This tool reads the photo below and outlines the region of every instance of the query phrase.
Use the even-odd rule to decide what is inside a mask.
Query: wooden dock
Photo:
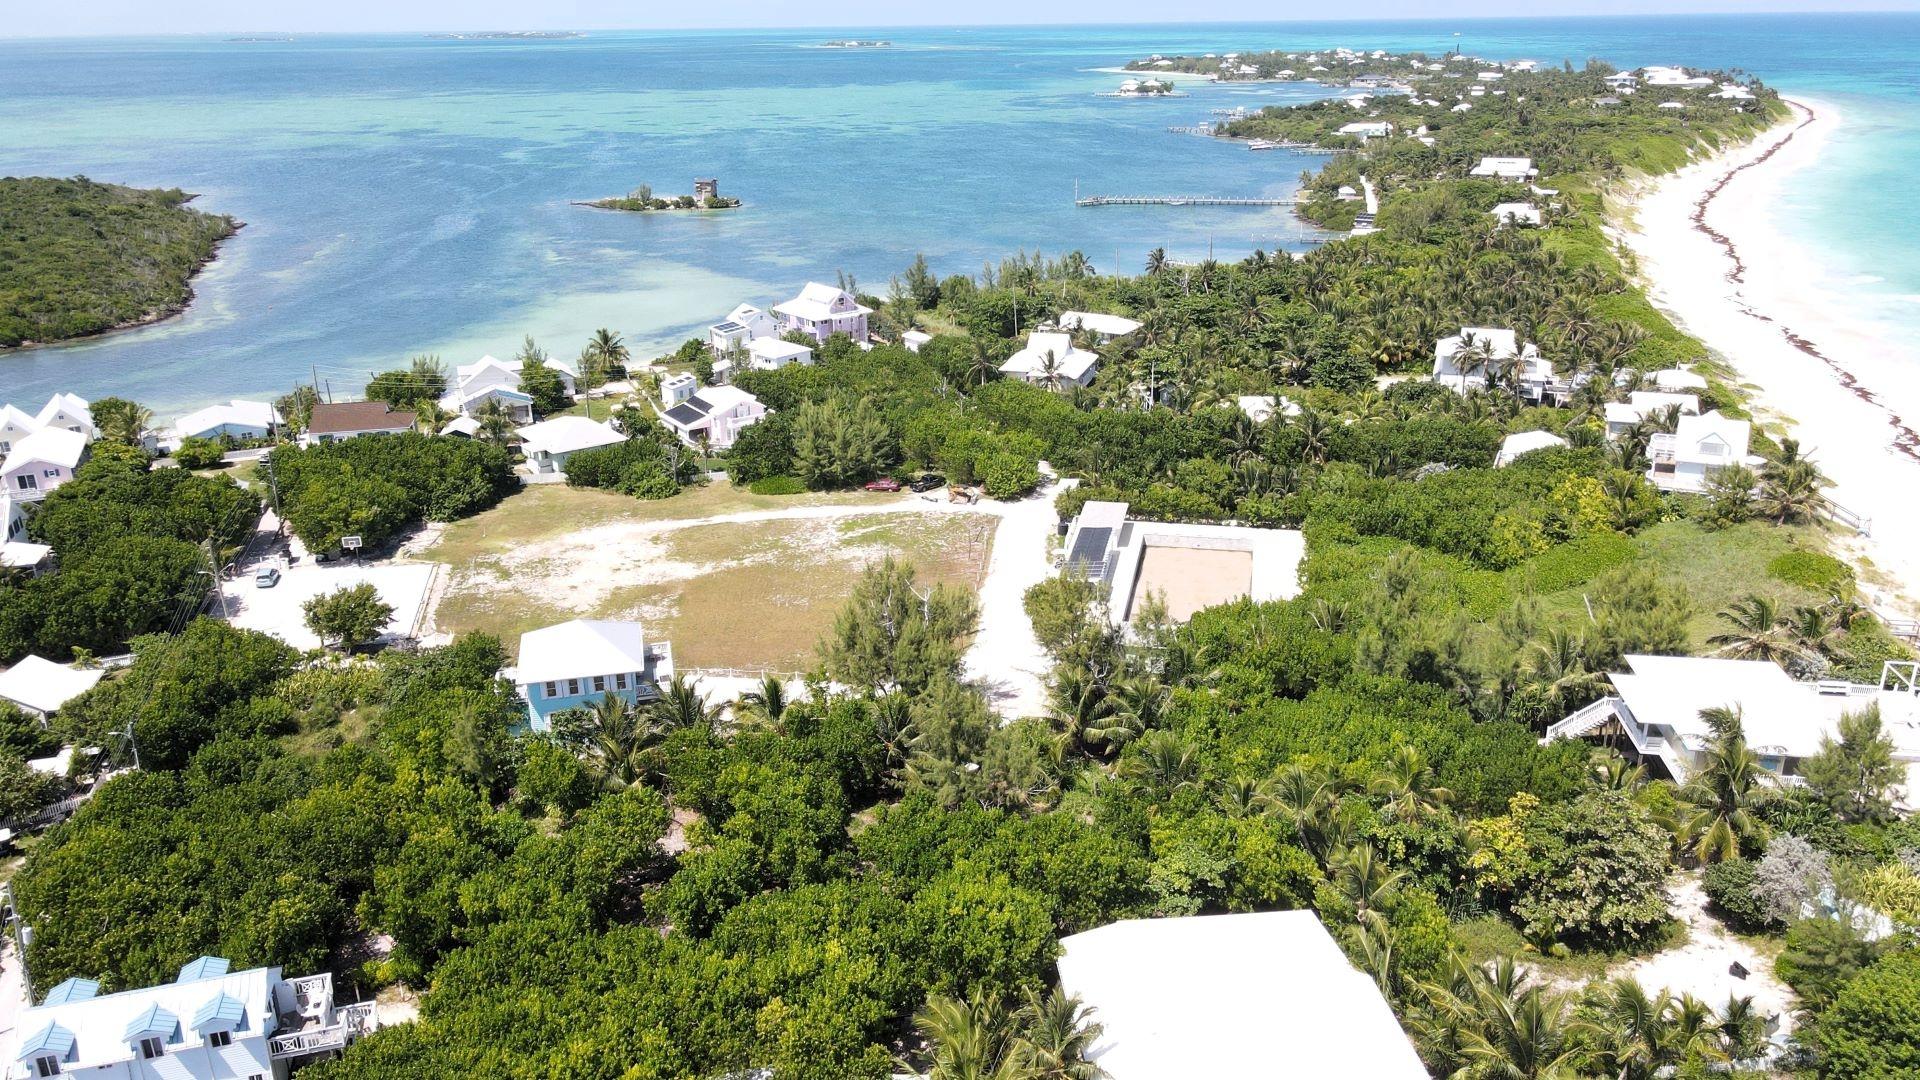
[[[1113,206],[1120,205],[1145,206],[1149,205],[1168,206],[1235,206],[1239,207],[1290,206],[1295,204],[1296,199],[1244,198],[1209,196],[1120,196],[1095,195],[1076,198],[1075,205],[1081,207]]]

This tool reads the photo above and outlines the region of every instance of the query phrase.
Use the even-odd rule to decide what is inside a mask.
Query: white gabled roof
[[[98,669],[77,669],[69,665],[62,665],[31,654],[0,675],[0,697],[43,714],[52,713],[99,682],[105,673]]]
[[[1064,991],[1079,996],[1103,1031],[1088,1055],[1114,1080],[1169,1080],[1173,1078],[1350,1077],[1372,1080],[1424,1080],[1429,1075],[1373,980],[1354,968],[1311,910],[1295,910],[1176,918],[1126,920],[1062,939],[1058,969]]]
[[[1060,316],[1059,325],[1062,330],[1072,331],[1084,328],[1111,337],[1123,337],[1140,329],[1143,324],[1136,320],[1113,314],[1073,311],[1064,311]]]
[[[1566,439],[1545,431],[1536,430],[1511,434],[1504,438],[1497,455],[1496,466],[1504,465],[1525,454],[1538,450],[1554,447],[1566,447],[1568,443]]]
[[[708,414],[722,413],[744,404],[758,404],[757,397],[732,385],[723,384],[700,389],[693,397],[708,405]]]
[[[1707,389],[1707,379],[1696,372],[1683,368],[1670,368],[1652,372],[1650,378],[1660,390],[1671,392],[1681,392]]]
[[[280,968],[257,968],[231,973],[223,959],[209,965],[189,964],[174,982],[95,997],[99,985],[91,980],[71,980],[49,992],[47,1003],[20,1012],[0,1066],[12,1069],[23,1049],[45,1045],[50,1050],[71,1051],[71,1060],[63,1061],[63,1074],[87,1075],[96,1067],[134,1061],[138,1056],[134,1038],[160,1024],[169,1034],[177,1028],[187,1045],[199,1044],[202,1031],[211,1030],[215,1021],[199,1023],[201,1013],[237,1002],[249,1033],[272,1032],[278,1028],[272,1001],[273,985],[280,981]],[[40,1040],[51,1024],[56,1029],[51,1042]],[[183,1070],[152,1075],[189,1075]],[[171,1054],[159,1063],[175,1063]],[[77,989],[62,993],[71,984]]]
[[[88,434],[93,434],[93,425],[89,401],[74,394],[62,392],[52,396],[36,416],[37,424],[43,426],[51,421],[58,412],[65,412],[82,421],[88,429]]]
[[[754,358],[774,362],[810,357],[813,351],[807,346],[786,341],[777,337],[762,337],[751,340],[747,346],[748,353]]]
[[[635,621],[577,619],[522,634],[515,677],[521,685],[623,672],[645,672],[647,659],[642,625]]]
[[[16,428],[24,432],[30,432],[40,427],[36,417],[10,404],[0,405],[0,431],[10,427]]]
[[[1026,346],[1011,356],[999,369],[1002,373],[1019,376],[1040,376],[1046,369],[1046,357],[1051,353],[1057,371],[1062,378],[1078,381],[1099,361],[1098,353],[1074,348],[1069,334],[1062,332],[1036,332],[1030,333]]]
[[[817,322],[831,319],[871,313],[872,309],[863,306],[849,293],[835,286],[810,281],[795,298],[775,306],[775,312]]]
[[[18,466],[33,462],[42,462],[71,469],[77,466],[84,455],[88,444],[88,437],[81,433],[59,428],[42,428],[16,442],[0,471],[10,471]]]
[[[1752,427],[1749,421],[1727,417],[1716,409],[1700,415],[1682,415],[1675,428],[1675,440],[1683,457],[1690,451],[1709,439],[1716,438],[1728,446],[1728,456],[1738,459],[1746,457]]]
[[[1635,719],[1644,725],[1658,725],[1674,731],[1691,751],[1703,748],[1712,731],[1699,712],[1718,707],[1738,707],[1747,743],[1757,751],[1803,757],[1819,752],[1822,736],[1836,733],[1839,716],[1879,704],[1884,730],[1895,744],[1896,755],[1911,761],[1920,752],[1920,696],[1896,690],[1823,694],[1817,684],[1798,682],[1773,662],[1701,657],[1627,655],[1628,673],[1609,674],[1609,680]]]
[[[465,435],[470,437],[478,434],[481,429],[479,421],[475,418],[463,415],[455,418],[447,423],[439,433],[443,435]]]
[[[53,553],[49,545],[20,541],[8,541],[0,545],[0,567],[13,568],[23,568],[36,566]]]
[[[235,399],[226,404],[209,406],[180,418],[175,425],[175,433],[182,437],[193,436],[226,425],[267,429],[281,422],[278,413],[270,403]]]
[[[526,453],[541,451],[553,454],[562,454],[624,442],[627,437],[607,423],[578,416],[560,416],[521,428],[519,432]]]

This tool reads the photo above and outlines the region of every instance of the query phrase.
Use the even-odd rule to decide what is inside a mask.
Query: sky
[[[0,0],[0,37],[19,37],[269,32],[363,32],[473,29],[490,30],[878,27],[949,25],[1274,21],[1322,19],[1606,15],[1661,13],[1920,10],[1920,0],[1452,0],[1371,0],[1364,12],[1292,0],[1209,0],[1171,5],[1162,0],[975,0],[965,7],[895,0],[843,0],[831,5],[793,3],[789,0],[715,0],[694,4],[646,0],[325,0],[316,4],[283,0],[86,0],[80,3],[44,3],[37,0]]]

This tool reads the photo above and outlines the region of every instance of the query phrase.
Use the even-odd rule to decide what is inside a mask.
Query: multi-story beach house
[[[1531,157],[1483,157],[1470,172],[1470,176],[1481,178],[1489,178],[1515,182],[1530,180],[1538,176],[1538,170],[1534,168]]]
[[[88,452],[89,436],[78,431],[59,427],[42,427],[15,442],[0,464],[0,488],[18,502],[32,502],[43,498],[46,493],[72,477]]]
[[[780,332],[779,320],[755,306],[743,303],[739,305],[723,320],[709,327],[708,347],[717,356],[726,356],[744,350],[750,342],[762,338],[777,337]]]
[[[1644,418],[1659,415],[1668,410],[1676,410],[1679,416],[1695,415],[1699,414],[1699,402],[1696,394],[1662,391],[1631,391],[1625,401],[1606,403],[1604,413],[1607,433],[1610,438],[1616,438],[1630,431]]]
[[[998,368],[1002,374],[1037,385],[1061,388],[1070,385],[1087,385],[1092,382],[1100,357],[1096,352],[1076,348],[1069,333],[1058,331],[1036,331],[1030,333],[1025,346],[1011,356]]]
[[[814,351],[807,346],[776,337],[762,337],[749,342],[746,352],[750,367],[756,370],[776,371],[792,364],[811,365],[814,361]]]
[[[1701,415],[1681,416],[1673,434],[1656,434],[1650,440],[1647,452],[1651,463],[1647,476],[1654,485],[1665,491],[1696,492],[1704,490],[1709,479],[1731,465],[1760,466],[1764,460],[1748,453],[1751,425],[1748,421],[1730,418],[1715,410]]]
[[[233,972],[227,959],[207,956],[183,966],[172,983],[102,995],[97,981],[72,977],[54,987],[39,1005],[21,1011],[6,1041],[4,1080],[38,1080],[61,1075],[101,1080],[287,1080],[294,1061],[343,1048],[378,1026],[373,1003],[336,1004],[330,973],[287,979],[277,966]]]
[[[647,642],[640,622],[578,619],[528,632],[521,637],[517,664],[500,674],[514,684],[527,706],[530,727],[537,732],[551,730],[553,714],[599,701],[610,693],[630,704],[643,705],[661,697],[660,685],[672,682],[674,671],[671,644],[663,641]]]
[[[90,441],[98,435],[87,400],[70,393],[57,393],[45,404],[35,418],[36,427],[41,429],[55,428],[82,434]]]
[[[1920,794],[1920,662],[1900,661],[1884,662],[1879,684],[1857,684],[1842,680],[1799,682],[1773,662],[1715,658],[1629,655],[1625,658],[1628,671],[1607,676],[1612,692],[1548,728],[1544,741],[1571,738],[1604,739],[1653,771],[1683,783],[1696,769],[1714,736],[1701,711],[1725,707],[1739,710],[1746,742],[1760,757],[1760,765],[1782,783],[1797,783],[1802,760],[1819,752],[1824,737],[1837,736],[1840,716],[1878,705],[1884,731],[1894,743],[1894,758],[1907,768],[1909,795]]]
[[[697,389],[663,411],[660,418],[689,447],[722,450],[732,446],[739,432],[763,419],[768,414],[765,406],[753,395],[730,385],[723,385]],[[664,383],[662,389],[667,402],[686,390],[686,384],[677,384],[671,389]]]
[[[518,359],[503,361],[489,355],[474,363],[457,367],[454,383],[440,400],[441,408],[456,415],[477,416],[489,399],[499,400],[517,423],[527,423],[533,420],[533,399],[520,390],[523,363]],[[549,357],[544,365],[559,374],[566,394],[571,397],[577,393],[578,374],[570,367]]]
[[[279,415],[271,403],[235,399],[225,404],[210,406],[179,418],[162,444],[176,447],[187,438],[248,440],[268,438],[282,422]]]
[[[1559,378],[1553,364],[1542,356],[1534,343],[1519,341],[1515,330],[1483,327],[1464,327],[1460,333],[1437,340],[1431,380],[1462,395],[1497,385],[1509,387],[1519,396],[1531,402],[1562,402],[1577,388],[1578,382]]]
[[[780,317],[780,333],[798,331],[822,343],[835,334],[846,334],[856,342],[865,343],[868,339],[868,317],[873,310],[862,305],[846,290],[829,285],[809,282],[796,297],[773,307],[774,314]]]

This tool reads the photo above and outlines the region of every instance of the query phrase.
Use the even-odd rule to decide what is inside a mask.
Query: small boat
[[[1251,139],[1248,144],[1248,149],[1254,151],[1262,151],[1280,148],[1281,144],[1272,140],[1260,139]]]

